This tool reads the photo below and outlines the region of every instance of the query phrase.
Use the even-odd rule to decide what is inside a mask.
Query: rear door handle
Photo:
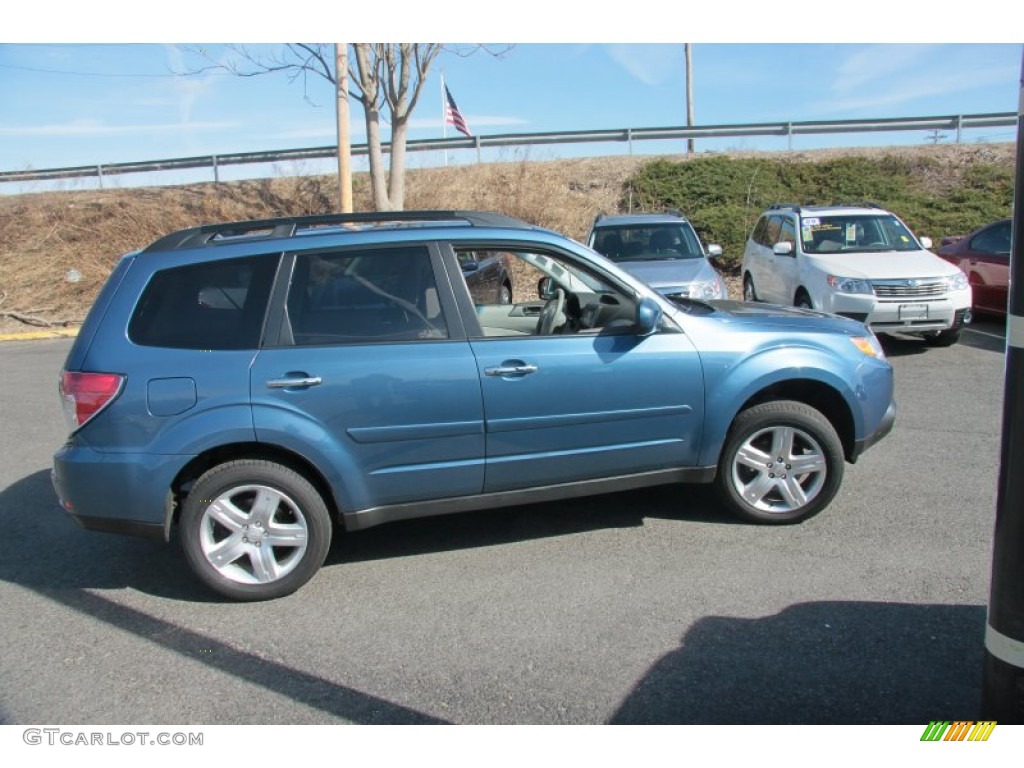
[[[271,379],[266,382],[267,387],[273,389],[306,388],[318,385],[322,383],[322,377],[298,377],[292,378]]]

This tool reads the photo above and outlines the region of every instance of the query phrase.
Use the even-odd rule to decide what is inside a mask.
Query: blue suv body
[[[290,593],[310,579],[326,558],[334,527],[355,530],[397,520],[680,482],[716,482],[727,506],[748,521],[798,523],[825,508],[839,489],[844,465],[890,431],[894,417],[892,371],[872,333],[858,322],[810,311],[732,302],[669,301],[603,257],[566,237],[500,215],[469,212],[407,212],[308,217],[213,225],[177,232],[121,259],[93,305],[61,373],[61,393],[72,434],[54,458],[53,481],[63,507],[86,528],[169,538],[176,525],[190,567],[210,588],[235,599],[267,599]],[[513,264],[518,279],[537,280],[536,300],[485,304],[470,293],[463,267],[469,253],[475,261],[497,257]]]

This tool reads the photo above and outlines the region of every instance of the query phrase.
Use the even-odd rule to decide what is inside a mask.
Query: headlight
[[[967,276],[962,272],[958,272],[956,275],[945,278],[946,285],[948,290],[966,290],[969,286],[969,282]]]
[[[707,300],[712,299],[719,299],[724,297],[724,285],[718,280],[710,280],[708,281],[696,282],[691,284],[690,293],[691,297]]]
[[[827,275],[827,281],[828,285],[835,290],[843,293],[860,294],[873,294],[873,289],[870,283],[864,280]]]
[[[874,334],[867,336],[860,336],[850,337],[850,341],[864,354],[870,356],[880,359],[885,359],[884,351]]]

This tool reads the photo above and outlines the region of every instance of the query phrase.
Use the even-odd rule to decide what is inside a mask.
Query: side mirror
[[[777,255],[793,256],[793,243],[788,241],[785,242],[777,242],[773,247],[773,253]]]
[[[460,260],[460,265],[463,273],[473,272],[479,269],[479,262],[472,258],[468,258]]]
[[[717,258],[722,256],[723,252],[722,246],[717,244],[711,244],[707,246],[707,253],[710,258]]]
[[[663,315],[663,310],[656,300],[649,297],[644,297],[639,301],[636,311],[635,332],[640,336],[647,336],[656,331]]]
[[[537,292],[539,298],[545,301],[548,301],[555,298],[558,287],[554,280],[550,277],[543,277],[538,281]]]
[[[919,241],[923,248],[927,250],[931,249],[933,246],[933,242],[931,238],[927,237],[920,237]]]

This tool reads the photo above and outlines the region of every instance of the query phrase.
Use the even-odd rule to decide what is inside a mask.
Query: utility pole
[[[352,196],[351,149],[349,126],[347,43],[335,43],[335,70],[337,109],[337,142],[339,198],[339,209],[341,213],[351,213],[353,209]]]
[[[985,657],[983,683],[983,718],[1003,723],[1024,724],[1024,471],[1024,398],[1021,394],[1024,383],[1024,199],[1024,56],[1022,56],[1018,111],[1014,208],[1012,226],[1010,295],[1007,320],[1005,376],[1000,467],[997,494],[991,587],[985,641]]]
[[[693,89],[692,66],[692,52],[690,43],[684,43],[686,70],[686,91],[687,113],[687,127],[692,128],[694,124]],[[687,153],[692,155],[695,151],[694,144],[694,140],[692,137],[687,140]]]

